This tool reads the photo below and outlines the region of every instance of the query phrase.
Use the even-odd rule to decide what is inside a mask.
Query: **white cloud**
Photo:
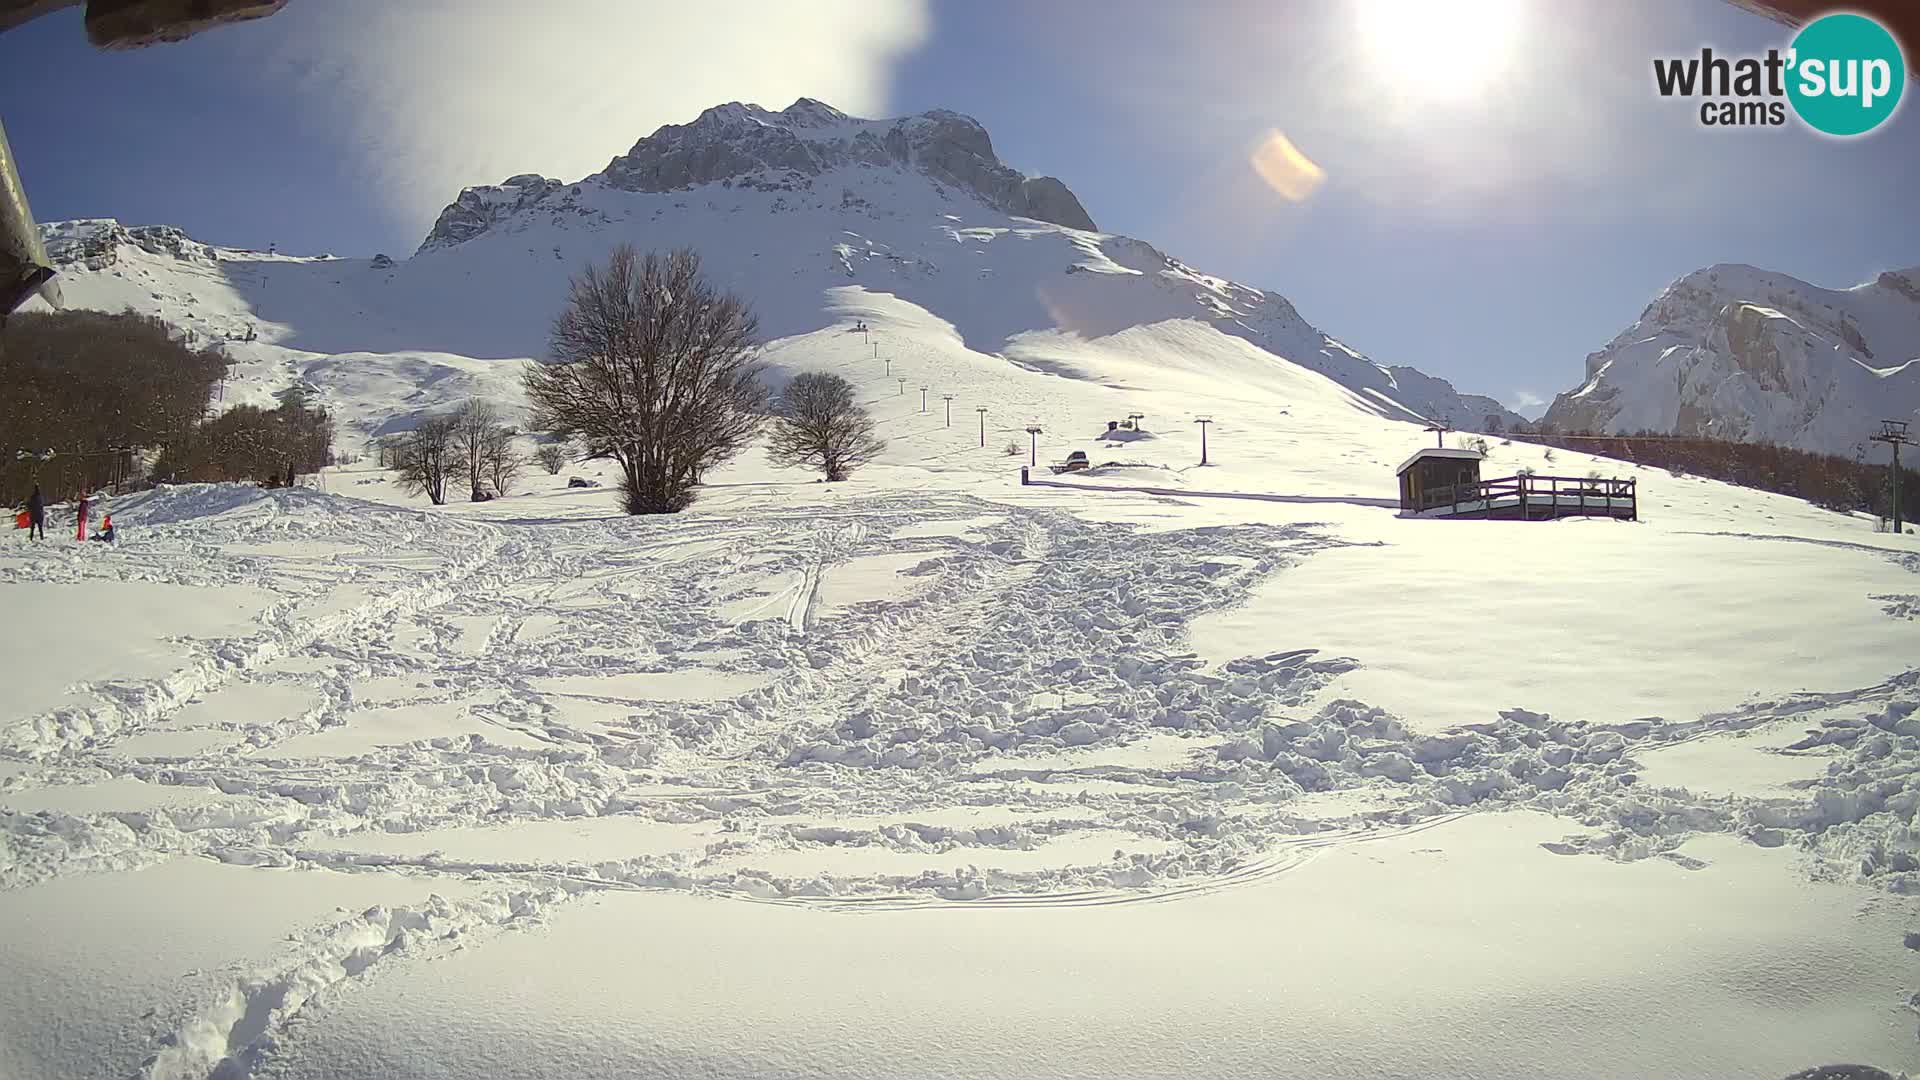
[[[277,89],[290,85],[333,136],[399,227],[417,238],[460,189],[532,171],[570,181],[599,170],[661,124],[687,122],[706,107],[738,99],[780,109],[800,95],[818,98],[854,114],[885,115],[892,65],[925,40],[931,27],[925,0],[728,0],[671,6],[611,0],[333,0],[295,5],[261,27],[273,26],[279,46],[258,58]]]
[[[1537,418],[1541,407],[1548,404],[1548,399],[1535,392],[1524,389],[1515,389],[1507,397],[1502,403],[1512,411],[1531,418]]]

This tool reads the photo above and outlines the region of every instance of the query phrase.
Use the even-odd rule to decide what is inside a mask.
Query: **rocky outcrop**
[[[500,185],[465,188],[453,203],[444,208],[421,247],[422,251],[458,244],[489,231],[496,223],[535,206],[548,196],[567,187],[562,182],[533,174],[523,174],[509,178]]]
[[[771,191],[808,190],[827,171],[851,167],[915,170],[941,185],[961,190],[1006,213],[1091,231],[1096,225],[1072,192],[1056,177],[1027,177],[998,161],[985,128],[971,118],[944,109],[895,120],[876,121],[854,118],[822,102],[804,97],[779,113],[738,101],[708,109],[688,125],[665,125],[583,182],[633,192],[673,192],[714,184]],[[579,192],[555,180],[527,174],[491,187],[468,188],[441,213],[421,250],[456,245],[492,229],[498,222],[532,209],[564,208],[565,192]]]
[[[96,271],[114,264],[121,245],[136,247],[151,254],[169,256],[180,261],[212,264],[219,258],[212,247],[194,240],[178,227],[165,225],[125,226],[112,219],[89,219],[54,223],[43,228],[43,241],[50,260],[57,266],[79,264]]]

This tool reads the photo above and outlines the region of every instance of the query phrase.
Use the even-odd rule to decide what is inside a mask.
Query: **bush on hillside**
[[[776,406],[776,417],[769,442],[769,458],[777,464],[820,470],[828,482],[844,481],[854,469],[868,463],[884,449],[886,444],[874,436],[875,424],[868,412],[854,401],[852,384],[840,375],[808,371],[795,377],[788,385]]]

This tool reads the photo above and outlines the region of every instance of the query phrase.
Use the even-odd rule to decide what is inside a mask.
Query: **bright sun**
[[[1357,0],[1360,50],[1370,61],[1374,77],[1402,95],[1419,100],[1438,102],[1476,100],[1512,63],[1522,17],[1523,0]]]

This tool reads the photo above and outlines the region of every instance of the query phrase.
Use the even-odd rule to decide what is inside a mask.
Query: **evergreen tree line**
[[[1506,437],[1664,469],[1677,476],[1693,475],[1800,498],[1823,508],[1841,512],[1867,512],[1887,520],[1891,513],[1893,471],[1890,463],[1869,463],[1863,454],[1852,458],[1767,444],[1667,436],[1652,432],[1605,436],[1581,432],[1539,431],[1530,433],[1512,432]],[[1910,523],[1920,517],[1920,471],[1903,462],[1901,496],[1903,519]]]

